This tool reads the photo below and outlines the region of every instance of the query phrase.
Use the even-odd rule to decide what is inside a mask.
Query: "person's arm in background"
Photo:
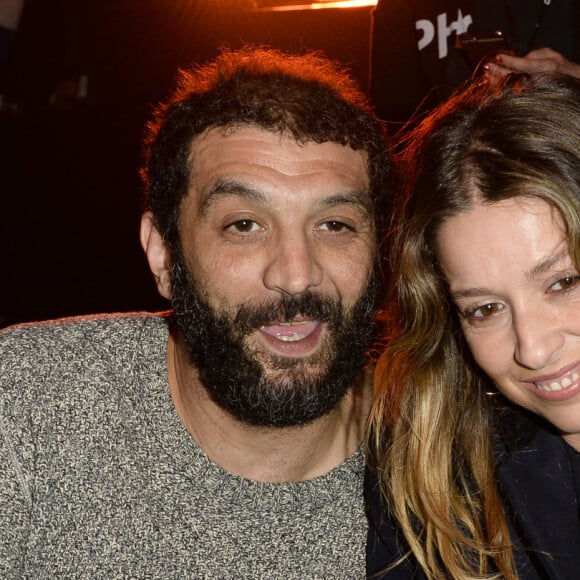
[[[580,78],[580,64],[570,61],[558,52],[549,48],[542,48],[531,51],[526,55],[521,57],[505,54],[498,55],[495,62],[486,64],[486,70],[492,75],[500,75],[507,74],[511,72],[523,72],[531,74],[542,72],[558,72]]]

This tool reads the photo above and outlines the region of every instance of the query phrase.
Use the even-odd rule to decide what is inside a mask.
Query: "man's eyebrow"
[[[333,194],[321,200],[321,205],[330,208],[342,205],[354,205],[362,209],[364,214],[370,218],[373,214],[373,206],[368,189],[362,190],[354,190],[342,193]]]
[[[267,196],[262,192],[242,183],[236,181],[219,179],[213,186],[202,198],[199,208],[199,215],[203,216],[207,213],[207,209],[221,197],[229,196],[233,196],[251,200],[259,204],[265,205],[267,202]]]
[[[232,180],[227,180],[219,179],[212,187],[202,198],[199,208],[199,215],[204,216],[207,212],[208,208],[222,197],[229,196],[233,196],[247,199],[265,206],[268,202],[268,197],[263,192],[243,183]],[[368,190],[365,189],[361,190],[354,190],[331,195],[320,200],[320,206],[330,208],[342,205],[356,205],[361,209],[366,216],[371,217],[373,212],[373,207]]]

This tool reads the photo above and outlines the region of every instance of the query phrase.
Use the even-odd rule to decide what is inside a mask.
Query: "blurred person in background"
[[[24,0],[4,0],[0,5],[0,65],[4,62],[14,40],[24,5]]]
[[[483,72],[483,61],[470,59],[467,50],[457,46],[458,36],[465,33],[484,33],[500,31],[506,41],[496,62],[496,51],[491,44],[484,63],[490,63],[487,70],[492,73],[555,71],[580,76],[580,3],[574,0],[407,0],[379,0],[373,14],[370,75],[370,96],[380,117],[393,123],[404,123],[412,117],[424,114],[451,95],[454,88],[471,76],[476,68]]]

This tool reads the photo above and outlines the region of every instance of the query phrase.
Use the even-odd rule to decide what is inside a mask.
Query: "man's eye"
[[[550,291],[557,291],[568,290],[575,287],[578,283],[580,279],[580,276],[576,275],[571,275],[573,276],[568,276],[561,279],[556,282],[550,286]]]
[[[238,233],[250,233],[259,230],[259,225],[255,221],[243,219],[244,220],[239,220],[227,226],[226,229],[232,230]]]
[[[336,220],[332,220],[321,224],[320,229],[323,230],[338,233],[336,232],[350,231],[354,231],[354,228],[348,225],[343,222]]]
[[[500,312],[505,307],[499,303],[489,303],[475,308],[465,310],[463,314],[464,317],[469,320],[480,319],[484,319],[494,315]]]

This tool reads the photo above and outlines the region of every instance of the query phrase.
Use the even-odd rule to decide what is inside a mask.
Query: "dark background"
[[[0,120],[0,324],[95,312],[166,308],[167,304],[158,298],[138,241],[141,187],[138,176],[142,130],[154,104],[166,97],[172,88],[176,69],[214,57],[221,43],[236,48],[246,42],[266,44],[285,50],[319,49],[350,67],[363,89],[367,89],[371,8],[360,8],[258,13],[245,10],[250,1],[236,0],[27,0],[14,43],[0,70],[0,93],[3,99]],[[78,80],[85,75],[87,82],[87,98],[78,98]]]

